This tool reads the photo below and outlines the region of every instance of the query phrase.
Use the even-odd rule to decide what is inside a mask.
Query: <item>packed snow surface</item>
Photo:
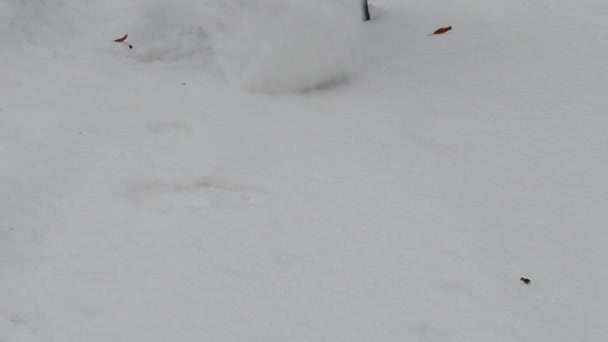
[[[386,0],[374,4],[372,22],[362,23],[358,0],[258,0],[152,1],[0,0],[0,342],[136,341],[603,341],[608,335],[608,114],[608,2],[601,0],[564,1],[560,0]],[[443,35],[426,35],[448,24],[455,29]],[[112,41],[129,33],[126,44]]]

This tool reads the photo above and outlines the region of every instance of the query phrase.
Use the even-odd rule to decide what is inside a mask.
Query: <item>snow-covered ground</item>
[[[608,20],[608,2],[601,0],[385,0],[379,4],[383,14],[370,23],[358,23],[357,1],[267,0],[148,1],[0,0],[0,341],[464,341],[602,341],[608,339]],[[426,35],[447,24],[455,28],[441,37]],[[111,41],[127,33],[133,48]],[[519,282],[522,275],[533,280],[529,286]]]

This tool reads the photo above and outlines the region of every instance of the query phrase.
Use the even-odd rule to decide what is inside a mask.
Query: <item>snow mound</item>
[[[318,1],[274,0],[236,0],[217,3],[210,19],[216,21],[209,31],[216,57],[229,82],[247,90],[263,92],[280,92],[306,90],[331,84],[347,79],[356,71],[360,52],[360,10],[356,1],[350,0]]]
[[[65,5],[64,1],[49,2],[44,0],[32,0],[28,1],[12,1],[0,2],[0,37],[5,45],[8,42],[15,43],[17,42],[31,44],[42,44],[56,38],[57,36],[64,35],[74,29],[72,21],[67,19],[74,15],[74,9]]]
[[[133,44],[134,48],[129,55],[141,62],[169,62],[198,60],[205,61],[210,58],[210,51],[209,40],[203,25],[205,21],[202,17],[206,7],[205,2],[200,3],[192,1],[180,1],[170,4],[163,1],[148,1],[132,4],[118,15],[114,23],[110,26],[116,35],[129,33],[129,42]]]
[[[229,83],[243,89],[258,92],[287,92],[313,89],[349,79],[357,69],[360,52],[360,41],[362,25],[359,0],[179,0],[170,4],[157,0],[138,0],[125,5],[114,3],[104,4],[82,3],[72,0],[33,0],[25,2],[7,3],[0,4],[0,17],[7,36],[17,45],[27,42],[33,46],[66,50],[69,43],[80,49],[87,46],[102,46],[127,33],[134,50],[124,52],[140,62],[181,62],[191,66],[197,72],[204,72],[199,66],[214,75],[219,74]]]

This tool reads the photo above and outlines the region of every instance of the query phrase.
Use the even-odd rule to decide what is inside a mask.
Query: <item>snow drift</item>
[[[215,5],[215,12],[210,19],[216,20],[216,26],[210,30],[217,59],[230,82],[248,90],[268,92],[294,91],[307,89],[325,85],[351,77],[356,69],[360,49],[359,44],[361,23],[359,9],[356,1],[349,0],[322,1],[270,0],[254,1],[238,0],[225,2]]]
[[[0,18],[10,30],[10,35],[38,46],[47,45],[54,49],[61,48],[78,37],[89,37],[77,47],[98,47],[126,33],[136,49],[123,52],[141,62],[158,62],[195,61],[205,67],[197,72],[215,73],[219,69],[227,82],[243,89],[264,92],[298,91],[326,85],[349,78],[357,68],[361,24],[359,0],[306,1],[290,0],[209,0],[202,1],[182,0],[168,4],[163,1],[138,1],[127,4],[109,4],[103,5],[63,0],[57,1],[34,0],[27,2],[4,4],[4,14]]]

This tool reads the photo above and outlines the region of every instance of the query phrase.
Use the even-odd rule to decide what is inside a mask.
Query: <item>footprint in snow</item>
[[[171,181],[165,181],[159,180],[135,184],[128,189],[130,198],[142,205],[155,208],[198,208],[214,206],[231,205],[248,205],[257,203],[255,191],[245,186],[233,184],[217,178],[209,177],[191,180]]]
[[[186,129],[186,126],[178,122],[173,122],[168,121],[164,122],[154,122],[147,125],[148,129],[152,132],[157,134],[161,134],[170,132],[175,131],[182,130]]]
[[[24,319],[17,315],[13,314],[0,314],[0,341],[5,341],[1,338],[6,337],[11,337],[17,339],[17,337],[27,337],[31,338],[31,333],[27,327],[27,323]]]

